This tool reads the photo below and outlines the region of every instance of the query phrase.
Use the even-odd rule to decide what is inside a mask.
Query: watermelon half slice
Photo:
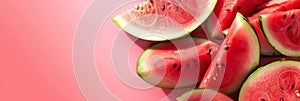
[[[261,15],[259,18],[261,22],[264,33],[271,45],[277,50],[284,55],[289,56],[293,56],[300,57],[300,9],[295,9],[293,10],[285,11],[268,14]]]
[[[209,88],[216,89],[226,94],[231,94],[234,92],[238,91],[244,81],[251,72],[257,67],[259,60],[260,53],[259,52],[259,45],[257,37],[254,31],[245,19],[241,13],[237,13],[234,21],[228,32],[228,34],[215,58],[213,60],[204,76],[199,88]]]
[[[185,1],[177,0],[148,0],[140,4],[137,4],[135,8],[130,9],[117,16],[113,18],[113,21],[121,28],[130,34],[138,38],[146,40],[157,41],[161,41],[174,39],[185,36],[191,32],[199,26],[206,20],[213,10],[216,4],[217,0],[183,0]]]
[[[137,68],[137,72],[140,77],[147,82],[152,85],[164,88],[178,88],[194,86],[201,80],[210,63],[211,63],[212,58],[220,46],[208,40],[200,38],[193,37],[193,38],[188,37],[186,38],[182,38],[170,41],[163,42],[156,44],[145,51],[141,55],[138,61]]]
[[[240,91],[239,98],[240,101],[300,101],[300,62],[298,61],[284,60],[283,61],[279,61],[273,62],[256,70],[255,72],[250,75],[243,85]]]

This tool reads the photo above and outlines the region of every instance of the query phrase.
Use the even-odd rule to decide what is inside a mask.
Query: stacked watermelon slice
[[[188,87],[194,87],[195,89],[187,92],[178,97],[177,100],[182,101],[197,101],[201,100],[228,101],[236,100],[247,101],[273,101],[277,100],[282,101],[286,100],[291,101],[300,101],[300,16],[300,0],[196,0],[146,0],[146,1],[127,11],[113,18],[113,21],[122,29],[135,37],[150,41],[157,41],[158,43],[150,47],[142,53],[137,63],[137,74],[144,80],[150,84],[165,89],[178,89]]]

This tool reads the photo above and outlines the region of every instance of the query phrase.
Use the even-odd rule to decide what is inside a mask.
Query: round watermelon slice
[[[188,37],[186,38],[181,38],[176,40],[163,42],[157,44],[151,47],[145,51],[143,53],[140,57],[138,61],[137,68],[138,75],[144,80],[152,85],[164,88],[178,88],[194,86],[201,80],[210,63],[212,58],[216,52],[219,48],[219,46],[212,42],[205,39],[193,37],[192,39]]]
[[[271,45],[282,54],[288,56],[293,56],[300,57],[300,28],[300,9],[295,9],[293,10],[285,11],[268,14],[261,15],[259,18],[261,22],[264,33]]]
[[[240,101],[300,101],[300,62],[298,61],[284,60],[283,61],[279,61],[273,62],[256,70],[255,72],[250,75],[243,85],[240,91],[239,98]]]
[[[179,101],[234,101],[231,98],[224,94],[215,90],[211,89],[208,89],[203,88],[199,89],[196,89],[188,91],[181,95],[175,100]]]
[[[213,60],[204,76],[199,88],[210,88],[219,90],[226,94],[231,94],[234,92],[238,91],[244,81],[251,72],[257,67],[259,60],[260,53],[259,52],[259,45],[257,37],[254,31],[245,19],[240,13],[237,13],[236,17],[233,23],[228,32],[227,36],[224,41],[219,51],[216,56]]]
[[[136,37],[146,40],[157,41],[161,41],[174,39],[185,36],[191,32],[203,23],[208,17],[211,13],[215,6],[217,0],[186,0],[182,1],[178,0],[148,0],[140,4],[136,5],[136,7],[128,10],[117,16],[113,18],[113,21],[121,28],[130,34]]]

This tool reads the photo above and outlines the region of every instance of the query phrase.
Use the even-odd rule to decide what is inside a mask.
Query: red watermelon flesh
[[[147,0],[142,3],[137,4],[135,8],[129,9],[118,15],[112,18],[112,19],[120,28],[129,33],[129,34],[141,39],[153,41],[163,41],[175,39],[186,36],[187,35],[194,30],[204,22],[212,12],[212,11],[216,4],[217,0],[188,0],[183,1],[173,0]]]
[[[201,89],[196,89],[188,91],[179,96],[176,100],[179,101],[234,101],[231,98],[224,94],[215,90],[211,89],[199,88]]]
[[[237,13],[236,17],[232,25],[229,30],[229,32],[216,56],[210,65],[203,79],[200,84],[199,88],[208,88],[217,89],[226,94],[230,94],[239,90],[243,82],[250,73],[250,72],[254,70],[258,64],[259,60],[259,45],[257,37],[254,31],[245,19],[240,13]]]
[[[235,16],[237,11],[236,8],[236,0],[218,0],[213,12],[203,24],[191,33],[191,35],[198,36],[210,39],[211,40],[217,39],[218,40],[223,40],[224,38],[224,34],[223,36],[222,30],[229,28],[234,19]]]
[[[260,22],[258,18],[258,16],[262,14],[266,14],[270,13],[275,12],[281,9],[283,7],[277,6],[276,7],[268,8],[264,9],[261,11],[257,13],[250,17],[248,17],[249,22],[254,29],[258,37],[260,45],[260,52],[262,55],[266,55],[270,56],[273,55],[279,55],[279,54],[270,44],[266,38],[262,30]]]
[[[284,60],[289,60],[300,61],[300,58],[294,57],[279,56],[272,57],[266,56],[264,56],[260,58],[260,61],[258,67],[260,67],[268,64],[275,61]]]
[[[194,86],[201,80],[210,63],[212,58],[216,52],[219,48],[219,46],[212,42],[205,39],[193,37],[194,38],[186,37],[188,38],[183,38],[171,41],[161,42],[151,47],[145,51],[143,53],[140,57],[138,61],[137,68],[138,75],[144,80],[150,84],[160,87],[165,88],[178,88]]]
[[[260,44],[260,48],[262,56],[263,55],[269,55],[267,56],[275,55],[279,55],[280,53],[273,48],[268,41],[265,36],[262,30],[262,28],[258,18],[259,15],[272,13],[280,11],[285,11],[293,9],[299,9],[300,7],[300,0],[272,0],[258,7],[260,9],[264,9],[256,13],[250,17],[248,17],[249,22],[255,30],[257,34]]]
[[[221,26],[221,29],[224,30],[228,28],[229,28],[233,21],[235,17],[237,11],[236,7],[237,8],[236,2],[238,1],[235,0],[218,0],[218,1],[215,8],[213,12],[215,16],[218,20]],[[210,22],[214,22],[212,21],[207,21]]]
[[[240,101],[300,101],[300,62],[298,61],[285,60],[283,61],[279,61],[273,62],[265,66],[261,67],[251,74],[245,82],[242,87],[240,91],[239,98]]]
[[[267,2],[271,0],[238,0],[237,4],[237,8],[238,12],[242,13],[244,16],[250,16],[257,12],[261,10],[261,9],[257,7],[259,6],[266,3]]]
[[[268,40],[272,46],[282,54],[287,56],[291,56],[300,57],[300,13],[300,9],[293,9],[293,10],[278,12],[277,12],[270,14],[266,14],[262,15],[259,17],[262,25],[263,30]]]
[[[271,1],[267,2],[264,4],[257,7],[258,9],[262,9],[269,8],[277,6],[283,6],[284,9],[287,10],[298,8],[300,7],[300,0],[269,0]]]

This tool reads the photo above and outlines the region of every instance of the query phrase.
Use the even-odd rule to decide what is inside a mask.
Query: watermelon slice
[[[181,95],[175,100],[179,101],[234,101],[231,98],[224,94],[215,90],[211,89],[206,89],[202,88],[200,89],[196,89],[188,91]]]
[[[226,94],[230,94],[238,90],[241,86],[243,82],[251,72],[255,69],[258,64],[259,60],[259,45],[257,37],[254,31],[241,14],[237,13],[236,17],[229,31],[227,36],[224,41],[218,53],[212,62],[205,75],[201,83],[199,88],[209,88],[218,89],[222,92]]]
[[[185,36],[191,32],[203,23],[211,13],[215,6],[217,0],[190,0],[186,1],[162,0],[148,0],[138,5],[137,4],[135,8],[127,10],[127,11],[113,18],[113,21],[121,28],[130,34],[134,36],[145,40],[158,41],[162,41],[174,39]]]
[[[300,16],[300,9],[297,9],[293,10],[286,11],[280,12],[278,12],[270,14],[261,15],[259,18],[261,22],[263,30],[268,40],[273,47],[277,50],[284,55],[289,56],[293,56],[300,57]]]
[[[273,62],[265,66],[258,69],[248,77],[248,78],[243,85],[240,91],[239,98],[240,101],[300,101],[300,61],[295,61],[286,60],[282,61],[279,61]]]
[[[271,56],[274,55],[280,55],[280,53],[273,48],[268,41],[265,36],[262,30],[262,28],[260,22],[258,18],[259,15],[272,13],[280,11],[284,11],[292,9],[299,9],[300,7],[300,0],[272,0],[264,4],[256,8],[259,9],[263,9],[257,13],[256,13],[250,17],[248,17],[249,23],[252,25],[256,32],[259,40],[261,53],[263,55]]]
[[[151,47],[145,51],[143,53],[140,57],[138,61],[137,67],[137,71],[140,77],[147,82],[153,85],[164,88],[180,88],[184,87],[195,86],[202,78],[210,63],[211,63],[211,59],[219,48],[219,46],[212,42],[205,39],[199,38],[193,37],[195,38],[186,37],[188,38],[181,38],[176,40],[164,42],[159,43]]]

